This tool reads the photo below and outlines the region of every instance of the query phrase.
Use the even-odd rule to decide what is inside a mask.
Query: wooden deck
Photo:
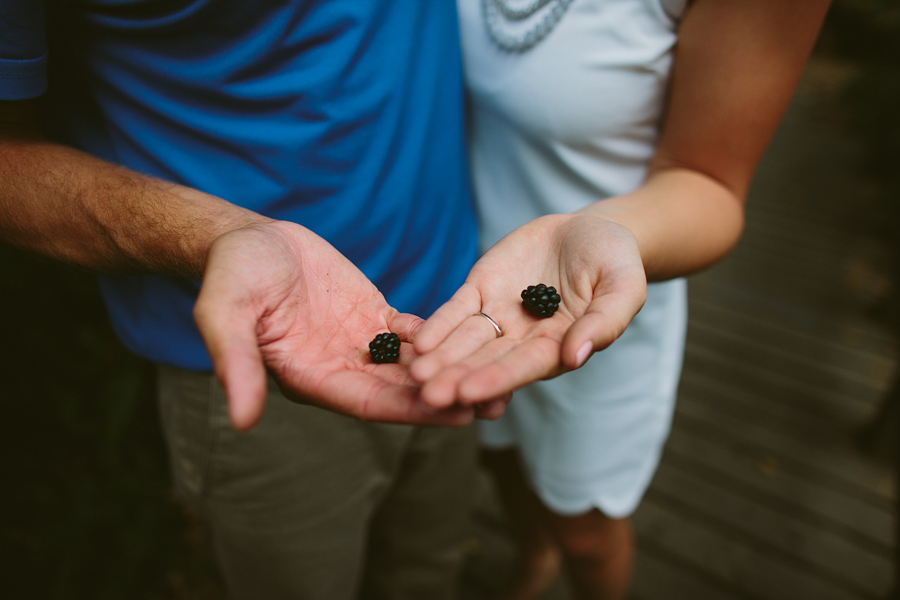
[[[872,187],[857,171],[861,151],[836,124],[829,98],[843,71],[838,65],[813,64],[761,168],[749,202],[746,235],[725,261],[690,280],[690,322],[686,357],[675,422],[659,472],[634,519],[639,544],[632,598],[643,600],[774,600],[778,599],[855,600],[884,598],[893,584],[894,486],[891,469],[858,452],[853,437],[874,413],[897,364],[896,339],[872,313],[888,292],[887,249],[877,236],[879,214]],[[489,599],[508,573],[513,552],[489,484],[485,479],[476,535],[464,580],[463,600]],[[547,595],[547,600],[571,598],[561,581]]]

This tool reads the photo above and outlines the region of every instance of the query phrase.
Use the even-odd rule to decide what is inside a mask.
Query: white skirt
[[[611,518],[624,518],[634,511],[648,486],[657,467],[670,428],[682,363],[687,317],[687,287],[684,278],[649,285],[646,303],[621,337],[605,350],[597,353],[581,368],[551,380],[537,382],[516,392],[503,418],[481,422],[481,439],[484,446],[494,449],[517,447],[536,493],[551,511],[565,515],[583,514],[595,507]]]

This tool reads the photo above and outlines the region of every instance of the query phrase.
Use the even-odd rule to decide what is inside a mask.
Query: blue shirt
[[[41,103],[46,128],[52,137],[137,171],[199,189],[271,217],[298,222],[325,238],[360,268],[398,310],[426,316],[460,286],[475,257],[475,235],[463,141],[461,72],[455,4],[449,0],[184,0],[119,0],[49,1],[46,46],[41,35],[41,15],[34,0],[5,0],[0,11],[0,97],[7,99],[37,97],[49,83]],[[102,276],[101,285],[116,331],[128,347],[149,359],[193,369],[209,369],[211,364],[190,315],[199,283],[154,275]]]

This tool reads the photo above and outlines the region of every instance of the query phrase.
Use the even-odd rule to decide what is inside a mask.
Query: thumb
[[[267,386],[267,378],[255,331],[257,319],[246,311],[241,314],[234,310],[227,310],[222,303],[211,300],[211,296],[202,289],[194,310],[195,320],[213,363],[214,370],[225,391],[228,405],[228,414],[233,427],[239,431],[246,431],[253,427],[261,417],[265,401]]]
[[[596,291],[584,314],[573,323],[564,336],[562,348],[562,362],[567,369],[579,369],[594,352],[602,350],[614,342],[626,329],[634,317],[641,309],[646,299],[646,282],[641,271],[640,276],[629,276],[611,286],[604,286],[607,290],[612,287],[614,291]]]
[[[393,317],[388,320],[388,327],[390,331],[397,334],[403,342],[404,341],[414,344],[416,333],[425,321],[421,318],[415,315],[407,313],[396,313]]]

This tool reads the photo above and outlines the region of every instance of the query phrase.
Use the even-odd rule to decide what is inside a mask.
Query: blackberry
[[[555,288],[541,283],[535,286],[528,286],[528,288],[522,291],[521,295],[525,309],[532,314],[538,317],[543,318],[551,317],[557,310],[561,299]]]
[[[395,363],[399,360],[400,342],[399,336],[395,333],[380,333],[369,344],[370,356],[373,363]]]

